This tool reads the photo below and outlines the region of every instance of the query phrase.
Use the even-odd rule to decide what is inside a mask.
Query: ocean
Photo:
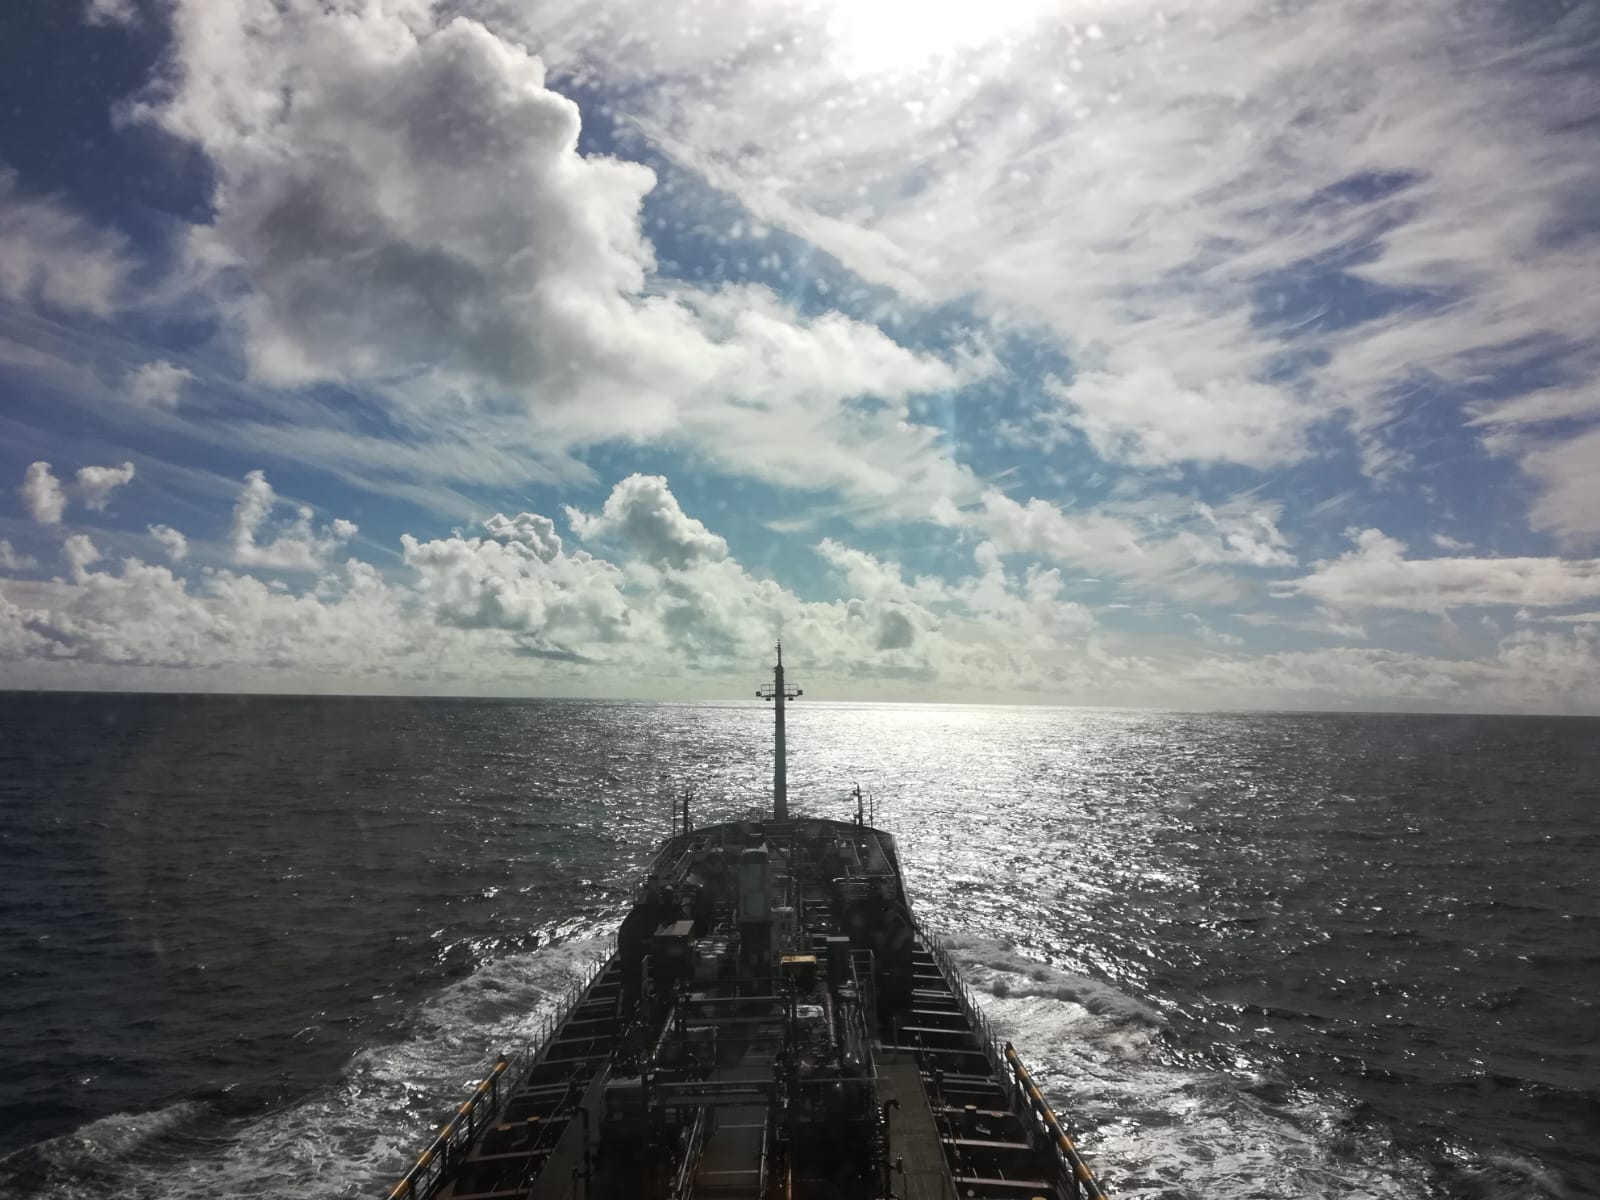
[[[788,712],[792,808],[847,818],[858,781],[900,844],[917,913],[944,934],[1000,1033],[1014,1041],[1116,1197],[1155,1200],[1278,1198],[1600,1198],[1600,719],[1326,714],[1196,714],[1030,708],[829,704],[802,700]],[[695,785],[698,822],[747,813],[770,795],[770,710],[763,706],[4,693],[0,708],[0,1197],[382,1197],[489,1060],[523,1041],[603,948],[684,784]]]

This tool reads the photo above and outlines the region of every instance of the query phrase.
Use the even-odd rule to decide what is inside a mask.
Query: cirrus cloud
[[[1592,133],[1600,105],[1587,83],[1600,28],[1592,5],[1523,10],[1443,1],[1273,6],[1230,0],[1193,7],[1148,0],[1075,9],[1025,4],[972,20],[934,19],[865,69],[854,16],[829,3],[762,9],[733,3],[714,32],[675,37],[676,14],[610,0],[576,23],[561,6],[506,10],[564,71],[621,84],[618,105],[656,149],[913,306],[968,301],[1001,327],[1040,330],[1074,365],[1074,381],[1051,391],[1046,416],[1077,427],[1107,459],[1140,465],[1237,463],[1262,469],[1302,460],[1318,424],[1346,428],[1372,475],[1392,475],[1405,455],[1394,428],[1428,386],[1445,389],[1465,413],[1488,382],[1510,403],[1552,384],[1592,392],[1600,371],[1591,331],[1599,324],[1600,237],[1583,217],[1600,182]]]

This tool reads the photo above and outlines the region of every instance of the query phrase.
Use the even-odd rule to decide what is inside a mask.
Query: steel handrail
[[[1004,1063],[1011,1073],[1000,1076],[1015,1110],[1027,1112],[1033,1120],[1036,1130],[1048,1140],[1058,1159],[1058,1168],[1073,1196],[1096,1200],[1109,1200],[1086,1162],[1031,1078],[1012,1044],[998,1039],[939,936],[917,921],[916,927],[952,988],[963,1011],[979,1036],[990,1061],[997,1066]]]
[[[1054,1147],[1069,1167],[1075,1185],[1082,1185],[1082,1190],[1089,1200],[1107,1200],[1105,1193],[1079,1151],[1073,1139],[1066,1134],[1054,1113],[1022,1063],[1013,1046],[1008,1041],[1004,1049],[1005,1058],[1023,1092],[1029,1100],[1029,1109],[1052,1137]]]
[[[414,1165],[389,1193],[389,1200],[431,1195],[448,1165],[459,1142],[469,1141],[477,1130],[476,1113],[486,1095],[497,1110],[499,1101],[499,1082],[512,1065],[513,1059],[502,1056],[492,1067],[487,1077],[481,1081],[470,1099],[462,1104],[453,1118],[442,1127]],[[425,1185],[422,1191],[417,1190],[419,1183]]]
[[[466,1102],[462,1103],[401,1180],[389,1192],[386,1200],[428,1200],[444,1182],[445,1175],[459,1151],[476,1137],[483,1122],[484,1099],[489,1099],[488,1116],[495,1117],[538,1060],[548,1050],[554,1035],[615,956],[615,936],[610,939],[611,952],[591,962],[578,981],[567,987],[553,1017],[542,1018],[540,1039],[517,1051],[500,1056]],[[501,1083],[509,1076],[511,1080],[502,1097]]]

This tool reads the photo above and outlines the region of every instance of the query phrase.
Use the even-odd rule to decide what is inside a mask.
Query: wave
[[[1242,1063],[1234,1070],[1208,1071],[1173,1062],[1164,1041],[1165,1021],[1154,1007],[1111,986],[1024,956],[1008,943],[958,935],[945,940],[999,1034],[1015,1041],[1063,1118],[1076,1128],[1111,1193],[1127,1200],[1239,1200],[1268,1194],[1286,1200],[1395,1200],[1441,1194],[1514,1200],[1571,1200],[1557,1176],[1529,1160],[1505,1156],[1468,1165],[1435,1163],[1383,1143],[1350,1105]],[[589,936],[492,961],[438,991],[414,1011],[406,1037],[356,1052],[337,1082],[287,1106],[246,1119],[226,1117],[220,1104],[192,1100],[146,1113],[109,1116],[0,1160],[0,1195],[46,1200],[88,1200],[114,1194],[121,1200],[235,1200],[292,1194],[320,1200],[357,1200],[388,1188],[473,1075],[502,1050],[533,1039],[559,996],[608,950],[604,940]]]
[[[130,1166],[158,1157],[164,1143],[175,1142],[180,1134],[199,1129],[213,1113],[211,1106],[201,1101],[186,1101],[145,1113],[116,1113],[90,1122],[75,1130],[14,1151],[0,1160],[0,1194],[74,1197],[105,1196]]]
[[[1000,998],[1038,996],[1078,1005],[1093,1015],[1107,1018],[1120,1025],[1144,1025],[1156,1030],[1166,1025],[1163,1016],[1149,1005],[1098,980],[1061,971],[1035,959],[1018,954],[1009,943],[956,934],[941,938],[947,949],[960,965],[969,985]]]
[[[113,1193],[121,1200],[243,1200],[290,1194],[315,1200],[352,1200],[378,1193],[393,1184],[449,1107],[462,1098],[472,1079],[500,1053],[533,1041],[562,996],[608,948],[608,943],[590,935],[490,962],[439,991],[416,1011],[405,1039],[357,1051],[337,1082],[291,1104],[245,1119],[224,1117],[215,1106],[195,1100],[146,1113],[111,1116],[0,1159],[0,1195],[45,1200],[98,1200]]]
[[[1514,1155],[1495,1155],[1471,1166],[1450,1168],[1452,1193],[1464,1200],[1576,1200],[1576,1196],[1556,1173],[1526,1157]]]
[[[1172,1060],[1166,1020],[1156,1007],[1103,982],[1065,972],[1018,952],[1010,943],[954,934],[944,939],[998,1035],[1013,1041],[1063,1120],[1077,1131],[1087,1155],[1099,1166],[1108,1193],[1129,1200],[1228,1200],[1270,1195],[1285,1200],[1409,1200],[1428,1193],[1435,1175],[1428,1163],[1387,1146],[1373,1154],[1370,1132],[1359,1125],[1354,1104],[1316,1094],[1294,1081],[1240,1063],[1234,1070],[1209,1071]]]
[[[1107,1191],[1126,1200],[1240,1200],[1268,1195],[1285,1200],[1402,1200],[1443,1195],[1458,1200],[1572,1200],[1559,1175],[1531,1159],[1511,1156],[1441,1158],[1426,1147],[1403,1147],[1370,1121],[1364,1104],[1235,1056],[1232,1069],[1208,1070],[1174,1059],[1166,1020],[1154,1006],[1105,983],[1066,972],[1021,953],[1011,943],[958,934],[942,938],[999,1036],[1013,1040],[1060,1116],[1077,1130],[1090,1159],[1101,1164]]]

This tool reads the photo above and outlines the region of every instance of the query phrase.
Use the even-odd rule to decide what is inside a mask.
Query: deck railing
[[[1033,1082],[1011,1043],[1006,1042],[1003,1052],[1008,1075],[1008,1090],[1012,1092],[1014,1105],[1020,1100],[1033,1117],[1037,1127],[1044,1131],[1062,1167],[1072,1181],[1072,1194],[1092,1200],[1106,1200],[1105,1194],[1089,1167],[1077,1149],[1074,1141],[1065,1131],[1038,1087]]]
[[[936,933],[917,921],[917,932],[941,969],[1007,1093],[1014,1111],[1028,1116],[1028,1123],[1039,1138],[1048,1143],[1056,1160],[1063,1192],[1081,1200],[1107,1200],[1106,1195],[1076,1146],[1028,1073],[1013,1045],[997,1036],[950,954]]]
[[[517,1056],[502,1056],[492,1067],[468,1100],[459,1107],[456,1113],[441,1129],[413,1166],[389,1193],[389,1200],[426,1200],[436,1192],[461,1153],[486,1121],[495,1119],[511,1089],[503,1083],[509,1073],[515,1075],[521,1065]]]
[[[498,1121],[510,1098],[547,1050],[557,1031],[614,958],[616,940],[612,937],[607,953],[586,966],[576,981],[566,988],[552,1013],[541,1018],[538,1038],[529,1045],[498,1058],[470,1096],[440,1129],[409,1171],[388,1193],[388,1200],[431,1200],[486,1124]]]

